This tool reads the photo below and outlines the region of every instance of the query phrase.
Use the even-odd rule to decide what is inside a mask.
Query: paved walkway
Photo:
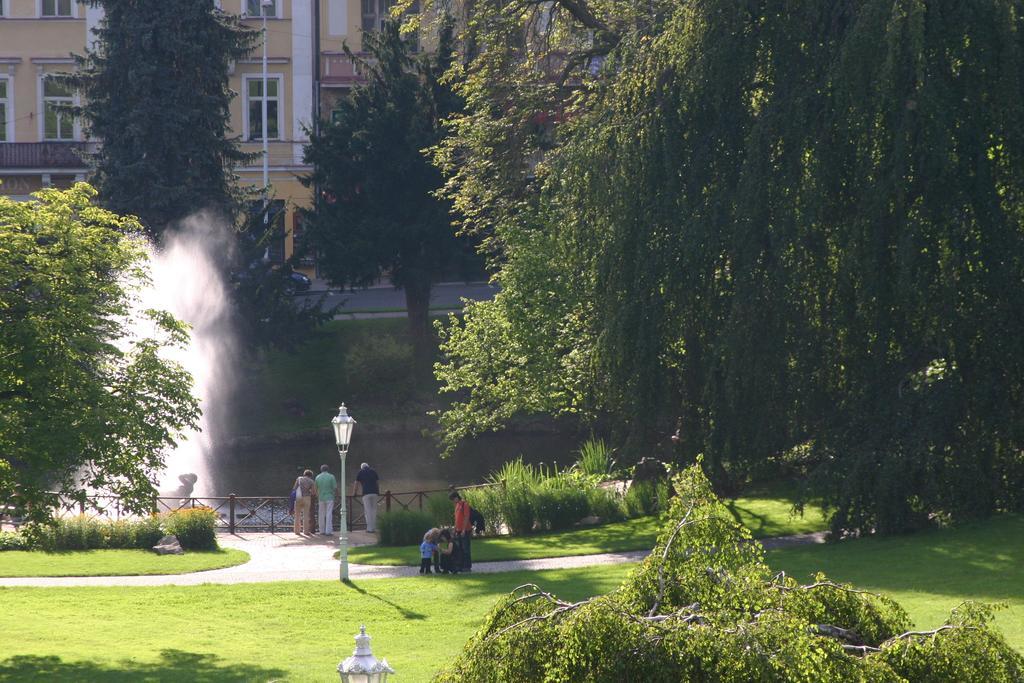
[[[332,557],[338,546],[338,537],[299,537],[292,534],[253,533],[242,535],[219,535],[218,540],[222,546],[244,550],[250,554],[250,561],[234,567],[180,575],[0,578],[0,586],[25,586],[46,587],[69,586],[141,586],[255,583],[279,581],[334,580],[339,579],[339,562]],[[638,561],[647,556],[648,550],[542,559],[492,562],[474,562],[473,573],[483,573],[580,567]],[[418,566],[396,567],[350,564],[350,579],[394,578],[418,575]],[[824,542],[824,533],[813,533],[762,540],[763,545],[768,548]],[[364,532],[353,532],[350,536],[351,545],[368,545],[376,539]]]

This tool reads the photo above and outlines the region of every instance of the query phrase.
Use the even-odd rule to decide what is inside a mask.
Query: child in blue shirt
[[[438,547],[436,543],[425,538],[420,546],[421,557],[420,574],[432,574],[431,565],[432,559]]]

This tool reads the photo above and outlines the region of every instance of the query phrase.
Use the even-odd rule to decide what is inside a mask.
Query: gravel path
[[[233,567],[179,575],[0,578],[0,586],[58,587],[63,586],[141,586],[255,583],[279,581],[334,580],[339,579],[339,562],[332,557],[338,546],[338,537],[300,537],[290,534],[253,533],[241,535],[218,535],[221,546],[244,550],[250,554],[250,562]],[[647,556],[649,550],[542,559],[492,562],[477,562],[473,564],[473,573],[483,573],[580,567],[638,561]],[[349,564],[351,579],[393,578],[418,575],[418,566],[397,567]],[[761,541],[767,549],[824,542],[824,532],[765,539]],[[351,545],[371,544],[375,539],[364,532],[353,532],[350,536]]]

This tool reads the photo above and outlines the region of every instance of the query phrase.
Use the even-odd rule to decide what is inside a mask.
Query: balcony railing
[[[88,166],[82,157],[89,151],[89,144],[81,142],[27,142],[25,143],[0,143],[0,169],[83,169]]]
[[[321,57],[321,84],[329,86],[350,86],[359,84],[366,81],[365,67],[357,61],[353,60],[349,55],[343,52],[322,52]],[[356,58],[366,60],[370,57],[368,53],[354,53]]]

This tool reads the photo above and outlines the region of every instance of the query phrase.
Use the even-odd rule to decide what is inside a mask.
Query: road
[[[405,293],[389,285],[352,291],[328,290],[323,305],[327,308],[342,304],[339,313],[344,314],[366,312],[402,312],[405,308]],[[461,299],[483,300],[491,299],[499,289],[495,286],[484,283],[444,283],[433,286],[431,294],[431,309],[461,309]],[[315,282],[313,291],[296,296],[307,301],[314,301],[325,291],[320,282]]]

